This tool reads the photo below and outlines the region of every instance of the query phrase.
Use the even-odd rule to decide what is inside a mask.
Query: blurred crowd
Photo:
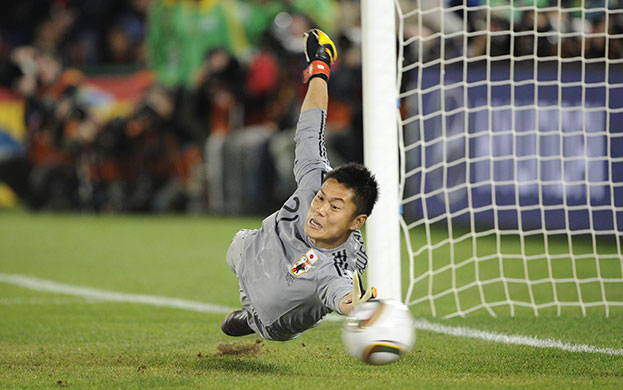
[[[443,57],[449,59],[464,56],[473,58],[487,55],[491,57],[510,56],[521,59],[529,56],[563,58],[608,59],[617,60],[623,57],[623,0],[446,0],[443,13],[437,0],[419,0],[421,14],[409,14],[414,7],[414,2],[401,0],[400,4],[406,17],[405,22],[405,38],[417,37],[423,41],[422,59],[419,52],[411,53],[414,57],[425,62]],[[449,38],[443,40],[437,36],[441,31]],[[422,23],[417,23],[420,16]]]
[[[256,1],[239,3],[240,7],[262,7],[266,14],[253,27],[266,23],[260,33],[248,38],[216,30],[205,43],[197,65],[193,65],[200,36],[190,37],[192,43],[175,41],[188,38],[186,27],[195,32],[209,21],[235,2],[146,0],[120,1],[21,1],[2,13],[0,83],[24,100],[25,144],[24,152],[0,157],[0,181],[8,184],[31,209],[109,212],[208,212],[216,214],[264,214],[283,202],[294,189],[293,166],[293,133],[305,88],[299,80],[306,64],[303,52],[303,32],[320,24],[300,10],[311,2]],[[345,24],[332,35],[340,48],[341,60],[332,73],[332,103],[327,142],[334,163],[362,160],[360,55],[358,42],[348,37],[349,28]],[[113,64],[131,70],[130,82],[145,86],[130,113],[112,117],[102,115],[106,94],[96,90],[84,70],[104,65],[114,71]],[[318,7],[338,5],[332,0],[314,0]],[[149,26],[158,26],[157,36],[148,36]],[[191,54],[178,52],[188,45],[194,49]],[[203,19],[193,19],[207,7]]]
[[[24,0],[26,1],[4,2],[0,14],[0,56],[6,57],[11,49],[21,46],[30,45],[44,52],[54,53],[63,64],[79,68],[91,65],[110,64],[127,64],[146,65],[146,55],[143,43],[145,38],[147,15],[152,0],[111,0],[107,1],[97,0]]]
[[[264,214],[282,203],[294,191],[293,164],[293,133],[305,87],[299,80],[305,63],[302,46],[303,32],[317,25],[330,33],[341,53],[331,75],[329,115],[327,119],[327,146],[332,164],[363,160],[361,56],[359,1],[308,0],[290,1],[255,0],[222,2],[203,0],[25,0],[6,6],[0,14],[0,84],[24,100],[25,146],[23,152],[0,157],[0,181],[8,184],[31,209],[109,212],[183,212],[223,214]],[[582,16],[546,7],[544,12],[487,13],[477,7],[485,1],[472,0],[464,2],[473,8],[453,7],[464,3],[452,0],[445,4],[451,12],[423,12],[422,23],[407,20],[405,35],[427,37],[443,30],[446,34],[469,33],[469,53],[463,53],[462,39],[449,38],[443,45],[444,55],[529,55],[596,58],[623,59],[623,40],[596,36],[585,42],[572,31],[623,33],[621,14],[602,10]],[[111,117],[101,115],[102,95],[94,92],[85,71],[102,66],[113,71],[121,67],[132,72],[132,80],[145,88],[128,114]],[[443,50],[430,42],[424,60],[439,58]],[[422,10],[437,8],[439,1],[420,0]],[[565,32],[561,42],[539,32]],[[511,34],[477,34],[486,30],[516,32],[510,45]],[[417,2],[400,0],[403,10],[415,9]],[[606,2],[586,0],[586,4],[605,7]],[[608,6],[621,8],[621,1],[610,1]],[[564,6],[574,7],[575,1],[562,1]],[[232,21],[231,15],[241,15],[242,20]]]

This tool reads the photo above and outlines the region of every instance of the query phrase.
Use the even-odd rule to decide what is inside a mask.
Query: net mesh
[[[398,47],[398,79],[400,91],[401,220],[409,262],[403,265],[407,289],[406,302],[416,307],[419,313],[450,317],[483,310],[495,316],[525,310],[538,314],[550,311],[559,315],[569,310],[585,315],[597,309],[607,315],[623,306],[623,11],[620,2],[590,1],[487,1],[443,2],[423,0],[412,2],[397,1]]]

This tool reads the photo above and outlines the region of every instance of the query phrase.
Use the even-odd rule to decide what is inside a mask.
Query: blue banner
[[[453,223],[469,224],[472,220],[479,226],[497,226],[504,229],[564,229],[581,230],[585,229],[623,231],[623,87],[623,73],[620,69],[606,68],[604,64],[558,63],[506,63],[493,65],[456,63],[440,69],[439,65],[422,69],[421,80],[416,72],[404,83],[418,92],[404,99],[404,128],[406,176],[403,210],[408,223],[424,218],[432,222],[452,219]]]

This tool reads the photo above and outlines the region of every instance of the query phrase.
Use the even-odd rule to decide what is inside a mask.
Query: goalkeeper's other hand
[[[353,309],[357,308],[361,304],[370,300],[371,299],[376,298],[377,294],[376,289],[377,288],[371,287],[364,291],[363,285],[359,276],[358,271],[355,271],[353,278],[353,282],[352,305]]]
[[[308,67],[303,71],[303,80],[306,84],[312,77],[320,77],[328,82],[329,76],[330,68],[339,56],[335,45],[327,34],[318,29],[311,29],[304,33],[304,50],[306,58],[309,63]]]

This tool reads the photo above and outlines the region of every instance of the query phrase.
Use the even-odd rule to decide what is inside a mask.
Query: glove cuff
[[[307,84],[311,78],[315,77],[320,77],[328,82],[330,74],[330,66],[325,62],[321,60],[313,60],[303,72],[303,82]]]

